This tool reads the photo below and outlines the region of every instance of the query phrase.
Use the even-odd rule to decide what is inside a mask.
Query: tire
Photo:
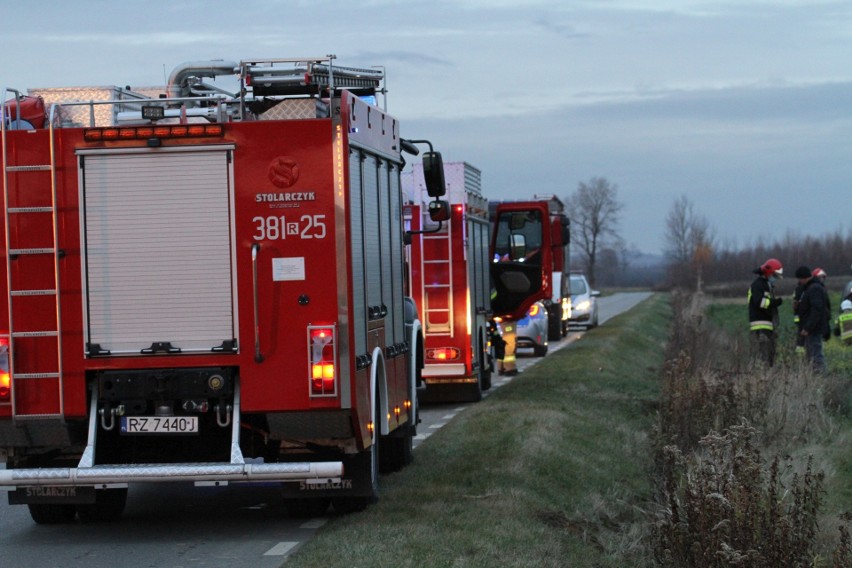
[[[76,509],[75,505],[61,504],[29,504],[28,506],[31,517],[35,523],[44,525],[55,524],[64,524],[73,522],[76,513]]]
[[[286,505],[289,515],[295,518],[309,518],[321,516],[327,512],[331,500],[330,498],[318,498],[288,499]]]
[[[76,510],[78,516],[81,522],[87,523],[108,522],[116,521],[121,518],[125,508],[127,496],[128,488],[122,488],[118,489],[108,489],[96,491],[96,502],[91,504],[77,505]]]
[[[380,451],[381,465],[380,471],[383,473],[395,472],[400,470],[411,462],[413,458],[413,430],[408,424],[399,428],[405,431],[402,434],[386,437],[381,440],[382,447]]]
[[[340,515],[347,515],[365,510],[369,503],[369,499],[362,497],[340,497],[338,498],[332,498],[331,501],[332,506],[335,512]]]
[[[548,341],[557,341],[561,339],[562,335],[561,317],[560,314],[555,313],[551,314],[549,312],[548,317]]]
[[[374,411],[374,441],[370,448],[358,455],[367,457],[363,463],[369,471],[367,472],[371,480],[371,494],[366,496],[359,496],[332,498],[331,503],[336,513],[342,515],[363,511],[369,505],[378,501],[379,493],[379,473],[381,465],[380,437],[379,430],[380,406],[377,392]]]
[[[482,377],[480,373],[476,376],[478,380],[474,383],[469,383],[457,386],[462,390],[462,394],[461,398],[463,402],[478,402],[482,400],[483,385],[482,384]]]
[[[533,346],[534,355],[537,357],[545,357],[548,351],[548,346],[546,345],[542,346],[538,345]]]

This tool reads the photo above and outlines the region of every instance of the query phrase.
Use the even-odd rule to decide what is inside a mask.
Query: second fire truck
[[[448,162],[443,165],[450,216],[445,222],[432,222],[429,212],[430,197],[421,165],[417,164],[403,174],[403,187],[408,203],[405,207],[407,223],[411,236],[409,267],[412,297],[420,308],[425,339],[425,365],[421,374],[426,387],[422,395],[423,400],[449,399],[475,401],[481,399],[483,391],[491,388],[491,375],[494,364],[489,338],[490,304],[490,229],[488,215],[488,202],[481,192],[481,171],[466,162]]]

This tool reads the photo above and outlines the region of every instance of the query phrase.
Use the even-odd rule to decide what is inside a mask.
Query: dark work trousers
[[[774,331],[766,330],[758,330],[750,332],[751,350],[751,356],[753,361],[764,365],[770,367],[774,365],[776,353],[776,335]]]

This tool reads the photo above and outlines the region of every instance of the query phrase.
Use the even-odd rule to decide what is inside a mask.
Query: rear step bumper
[[[177,482],[181,481],[208,482],[303,481],[308,484],[339,482],[343,472],[343,462],[296,462],[292,463],[257,463],[239,464],[221,463],[217,464],[207,463],[121,465],[101,465],[90,467],[64,468],[31,468],[0,470],[0,488],[7,489],[30,486],[89,486],[138,482]]]

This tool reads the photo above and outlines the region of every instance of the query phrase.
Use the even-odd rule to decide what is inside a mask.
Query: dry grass
[[[786,356],[772,370],[748,365],[748,354],[737,337],[722,333],[706,320],[703,297],[674,296],[675,323],[663,380],[660,420],[657,429],[657,492],[660,511],[654,539],[655,556],[660,565],[705,567],[728,566],[850,566],[847,519],[822,512],[828,476],[830,489],[843,482],[832,469],[834,446],[843,429],[828,408],[831,379],[814,375],[801,361]],[[821,526],[833,529],[831,535],[819,530]]]

